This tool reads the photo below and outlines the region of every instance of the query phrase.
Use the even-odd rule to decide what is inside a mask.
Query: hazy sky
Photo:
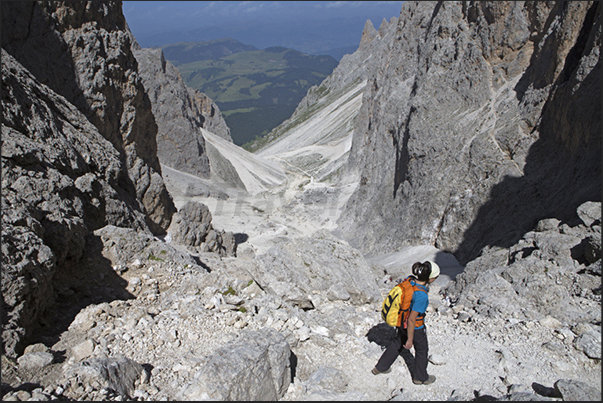
[[[203,41],[229,36],[242,42],[261,48],[272,46],[287,46],[282,43],[306,35],[316,37],[321,35],[342,46],[358,45],[364,24],[369,18],[377,30],[383,18],[399,17],[402,1],[123,1],[123,11],[130,28],[141,45],[145,47],[190,40]],[[195,36],[190,35],[194,30]],[[188,32],[188,36],[182,33]]]

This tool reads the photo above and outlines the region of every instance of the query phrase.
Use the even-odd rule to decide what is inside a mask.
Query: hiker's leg
[[[427,336],[425,328],[420,329],[415,329],[414,336],[413,345],[415,349],[415,371],[411,372],[415,380],[420,381],[424,381],[428,380],[429,376],[427,372],[428,358],[428,343]]]
[[[403,344],[401,338],[401,334],[399,330],[397,336],[393,339],[382,354],[375,367],[378,371],[383,372],[388,370],[396,359]]]
[[[407,336],[406,329],[400,329],[401,337],[401,346],[399,354],[404,360],[411,375],[414,373],[415,363],[415,358],[413,354],[407,349],[403,347],[407,340]]]

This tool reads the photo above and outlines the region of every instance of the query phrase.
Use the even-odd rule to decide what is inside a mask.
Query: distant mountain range
[[[231,132],[231,136],[235,144],[243,146],[247,143],[268,133],[291,115],[310,87],[319,83],[330,74],[338,64],[337,60],[330,56],[313,56],[295,50],[282,47],[271,47],[260,51],[252,46],[243,44],[233,39],[228,38],[204,42],[188,42],[165,45],[161,46],[165,57],[176,66],[188,86],[205,93],[218,105]]]
[[[157,33],[150,33],[133,31],[139,44],[143,47],[155,47],[178,43],[189,42],[213,41],[222,38],[231,38],[256,47],[262,49],[274,46],[281,46],[312,55],[329,55],[339,61],[344,54],[351,54],[357,49],[363,27],[367,19],[371,19],[375,25],[379,25],[383,18],[389,19],[399,13],[384,13],[377,10],[379,6],[377,6],[374,14],[358,16],[336,17],[307,18],[296,21],[272,21],[268,25],[249,21],[232,24],[222,24],[190,30],[168,31]]]

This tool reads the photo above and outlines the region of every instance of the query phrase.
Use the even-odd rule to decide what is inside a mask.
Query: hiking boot
[[[386,370],[382,372],[380,371],[375,367],[374,367],[371,372],[375,375],[382,374],[386,374],[391,372],[391,367]]]
[[[429,375],[429,376],[428,380],[422,381],[420,381],[413,379],[413,383],[419,385],[427,385],[431,384],[435,381],[436,377],[433,375]]]

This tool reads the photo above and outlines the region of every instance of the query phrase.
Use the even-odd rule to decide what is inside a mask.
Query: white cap
[[[429,277],[430,279],[435,278],[440,275],[440,268],[435,262],[431,261],[429,261],[431,265],[431,272]]]

